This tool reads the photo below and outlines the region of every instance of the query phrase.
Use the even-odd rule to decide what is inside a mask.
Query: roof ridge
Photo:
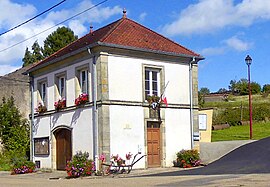
[[[156,32],[149,28],[148,28],[145,26],[141,24],[140,24],[137,22],[128,18],[124,18],[144,28],[155,34],[156,34],[161,37],[179,46],[190,52],[195,54],[199,56],[200,56],[199,54],[189,49],[174,41]]]

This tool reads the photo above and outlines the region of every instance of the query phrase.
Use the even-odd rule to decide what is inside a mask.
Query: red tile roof
[[[136,49],[150,51],[160,52],[193,57],[194,56],[203,59],[200,55],[184,47],[161,35],[141,25],[136,22],[125,17],[116,21],[91,33],[89,33],[65,47],[61,49],[45,59],[36,64],[33,69],[36,69],[38,65],[44,64],[63,56],[74,51],[85,48],[89,46],[102,45],[112,45],[116,47],[123,47]]]

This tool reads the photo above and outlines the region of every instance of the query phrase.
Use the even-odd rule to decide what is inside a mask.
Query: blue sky
[[[270,67],[268,54],[270,42],[270,1],[266,0],[166,0],[138,0],[134,1],[120,0],[108,0],[104,4],[81,15],[63,24],[69,27],[80,37],[86,34],[89,30],[90,23],[97,29],[111,22],[121,18],[123,8],[126,8],[128,17],[153,30],[202,55],[206,59],[199,62],[199,88],[206,87],[215,92],[222,88],[228,89],[229,82],[234,79],[238,80],[247,77],[247,67],[244,60],[247,54],[251,56],[253,60],[251,67],[251,80],[263,85],[270,84],[270,74],[267,72]],[[0,36],[0,75],[13,71],[22,66],[22,60],[26,47],[31,47],[36,39],[41,46],[47,35],[54,31],[56,27],[21,44],[7,50],[3,50],[10,46],[34,35],[102,1],[103,0],[67,0],[56,8],[49,12],[19,28],[12,31],[4,35]],[[62,0],[1,0],[0,3],[1,10],[0,15],[0,31],[1,33],[25,21],[61,1]]]

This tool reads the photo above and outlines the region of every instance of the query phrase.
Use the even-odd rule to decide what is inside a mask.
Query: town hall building
[[[140,153],[146,156],[136,164],[134,168],[167,167],[172,166],[177,152],[183,149],[190,149],[195,148],[199,140],[198,117],[198,61],[205,59],[198,54],[186,48],[126,17],[125,12],[122,18],[95,31],[91,28],[90,32],[47,58],[37,63],[26,72],[31,80],[32,108],[31,127],[32,158],[41,168],[64,169],[68,160],[79,151],[88,152],[91,158],[96,159],[99,155],[104,154],[108,160],[110,156],[118,154],[123,158],[129,152],[133,154]]]

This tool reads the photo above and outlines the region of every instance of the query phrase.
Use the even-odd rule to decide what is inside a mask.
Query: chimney
[[[90,34],[94,33],[93,32],[93,27],[91,23],[90,28]]]
[[[125,8],[123,10],[123,18],[124,18],[128,17],[126,15],[127,12]]]

